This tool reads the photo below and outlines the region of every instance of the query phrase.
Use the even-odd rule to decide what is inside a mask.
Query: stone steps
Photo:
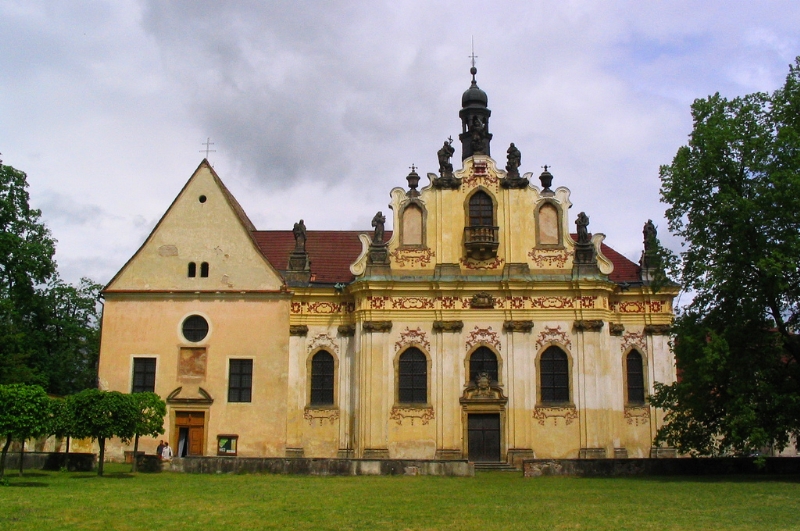
[[[474,467],[475,471],[490,471],[513,472],[520,472],[519,469],[505,462],[475,462]]]

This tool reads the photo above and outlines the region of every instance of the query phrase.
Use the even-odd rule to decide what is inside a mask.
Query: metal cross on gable
[[[205,152],[205,158],[208,159],[208,155],[212,152],[216,152],[216,150],[210,148],[211,145],[214,145],[214,143],[210,142],[210,137],[208,137],[206,142],[200,144],[206,146],[205,149],[199,150],[200,154],[201,153]]]

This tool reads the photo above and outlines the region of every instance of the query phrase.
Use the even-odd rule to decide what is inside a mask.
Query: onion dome
[[[486,93],[478,87],[475,77],[477,70],[474,66],[469,70],[473,77],[472,78],[471,86],[462,94],[462,108],[473,107],[488,107],[488,98]]]

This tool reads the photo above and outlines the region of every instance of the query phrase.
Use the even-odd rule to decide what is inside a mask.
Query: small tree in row
[[[50,399],[41,387],[18,384],[0,386],[0,435],[6,438],[0,458],[0,478],[3,477],[7,452],[13,438],[24,442],[27,438],[45,435],[54,435],[67,438],[67,455],[70,438],[90,438],[98,441],[100,450],[98,462],[98,475],[103,475],[106,439],[117,437],[127,442],[135,438],[134,457],[138,448],[138,436],[156,436],[163,433],[163,421],[166,414],[166,404],[154,393],[123,394],[118,392],[88,389],[62,399]],[[20,476],[22,473],[22,457],[20,463]],[[136,470],[136,459],[132,470]]]
[[[48,434],[50,399],[41,386],[18,384],[10,385],[0,385],[0,436],[4,436],[5,440],[0,457],[0,479],[4,477],[7,453],[13,439],[24,440],[28,438]],[[22,475],[23,459],[20,455],[20,475]]]

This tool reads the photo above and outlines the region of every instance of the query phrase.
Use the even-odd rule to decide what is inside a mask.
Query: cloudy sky
[[[717,92],[730,97],[779,87],[800,47],[800,2],[789,0],[746,2],[714,1],[431,1],[358,2],[264,1],[254,2],[117,0],[106,2],[0,0],[0,150],[4,162],[27,172],[31,199],[58,240],[57,258],[63,277],[72,282],[85,275],[105,284],[139,246],[204,156],[201,143],[212,138],[210,161],[259,229],[288,229],[302,216],[310,229],[367,229],[376,210],[387,210],[390,188],[403,185],[412,162],[424,173],[437,171],[436,152],[444,139],[459,132],[460,95],[469,85],[470,38],[474,37],[479,86],[488,93],[494,153],[504,166],[504,149],[513,141],[522,152],[522,171],[540,173],[542,164],[551,165],[556,185],[572,189],[572,219],[582,210],[591,217],[590,230],[607,234],[606,242],[633,260],[639,260],[642,224],[651,217],[670,244],[659,198],[658,166],[669,163],[691,130],[689,107],[693,99]]]

